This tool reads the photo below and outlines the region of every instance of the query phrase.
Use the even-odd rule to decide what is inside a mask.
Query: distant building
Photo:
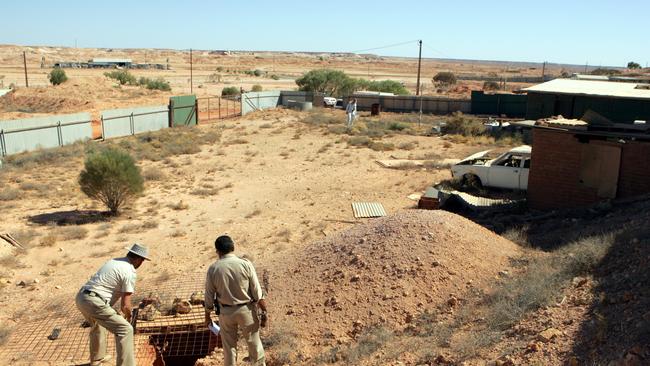
[[[132,63],[131,59],[104,58],[103,58],[94,58],[88,62],[88,66],[92,68],[103,68],[118,67],[127,68],[131,67]]]
[[[610,122],[621,123],[632,123],[636,120],[650,121],[650,84],[596,80],[557,79],[523,89],[528,93],[526,113],[526,119],[533,120],[561,115],[566,118],[575,118],[580,119],[589,114],[596,114]]]

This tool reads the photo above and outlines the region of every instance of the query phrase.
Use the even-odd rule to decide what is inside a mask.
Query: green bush
[[[171,87],[169,83],[162,78],[153,79],[145,78],[140,78],[140,80],[139,85],[144,86],[148,89],[152,90],[171,91]]]
[[[441,128],[441,132],[445,134],[455,134],[465,136],[476,136],[484,134],[486,132],[486,128],[480,120],[472,117],[467,116],[460,112],[456,112],[447,120],[446,125]]]
[[[640,69],[641,67],[641,65],[635,62],[631,61],[632,62],[628,62],[627,67],[629,69]]]
[[[68,80],[65,71],[60,68],[56,67],[50,72],[49,77],[49,81],[50,81],[52,85],[59,85]]]
[[[135,77],[131,73],[126,70],[116,70],[118,71],[113,71],[104,73],[105,76],[116,80],[121,84],[119,85],[136,85],[137,81]]]
[[[392,93],[398,95],[408,95],[409,93],[407,89],[399,82],[392,80],[373,81],[369,81],[362,79],[358,80],[359,89],[363,89],[371,91],[383,92],[388,93]]]
[[[221,95],[224,96],[232,96],[239,95],[241,90],[236,87],[232,86],[229,87],[226,87],[222,89],[222,91]]]
[[[326,95],[340,97],[350,95],[359,88],[357,80],[350,77],[343,72],[338,70],[322,69],[317,70],[312,70],[306,73],[295,81],[298,86],[300,91],[304,91],[324,93]]]
[[[270,78],[273,80],[278,80],[281,78],[277,75],[275,74],[271,74],[273,75],[270,75]]]
[[[256,84],[252,86],[252,91],[255,92],[260,92],[264,89],[263,88],[261,85],[257,84]]]
[[[455,76],[452,72],[438,72],[433,78],[433,80],[434,84],[451,85],[456,84],[457,80]]]
[[[253,75],[257,77],[260,77],[263,73],[263,71],[258,69],[257,69],[253,71]]]
[[[107,206],[113,215],[117,215],[121,206],[143,191],[143,179],[138,168],[130,155],[124,151],[113,148],[106,148],[90,153],[86,159],[84,169],[80,174],[79,179],[80,188],[89,198],[98,200]]]

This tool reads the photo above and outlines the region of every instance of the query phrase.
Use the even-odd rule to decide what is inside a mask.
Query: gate
[[[242,116],[241,109],[242,109],[240,96],[226,97],[211,96],[209,97],[202,97],[197,99],[198,113],[199,119],[202,123]]]
[[[169,127],[196,125],[198,123],[197,108],[198,103],[195,95],[189,95],[187,96],[176,96],[170,97],[169,114]]]

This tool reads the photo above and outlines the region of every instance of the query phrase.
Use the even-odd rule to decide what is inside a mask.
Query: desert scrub
[[[126,152],[113,148],[108,147],[89,154],[86,160],[84,167],[79,177],[79,184],[81,189],[89,198],[97,200],[103,203],[109,209],[111,214],[116,215],[119,213],[119,209],[126,203],[132,200],[144,190],[143,181],[139,168],[135,164],[133,158]]]

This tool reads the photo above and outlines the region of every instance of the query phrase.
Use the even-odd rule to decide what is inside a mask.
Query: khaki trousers
[[[106,302],[93,294],[86,294],[81,290],[76,297],[76,305],[85,318],[91,325],[90,336],[90,359],[91,363],[103,359],[106,355],[106,334],[107,330],[115,335],[116,351],[117,355],[116,362],[116,366],[135,366],[134,352],[133,329],[131,325],[125,318],[120,315]]]
[[[221,306],[219,318],[220,332],[223,348],[225,366],[235,366],[237,361],[237,352],[238,330],[241,330],[243,337],[247,343],[250,363],[257,366],[265,366],[265,356],[259,333],[260,327],[256,304],[249,304],[247,305],[228,307]]]

